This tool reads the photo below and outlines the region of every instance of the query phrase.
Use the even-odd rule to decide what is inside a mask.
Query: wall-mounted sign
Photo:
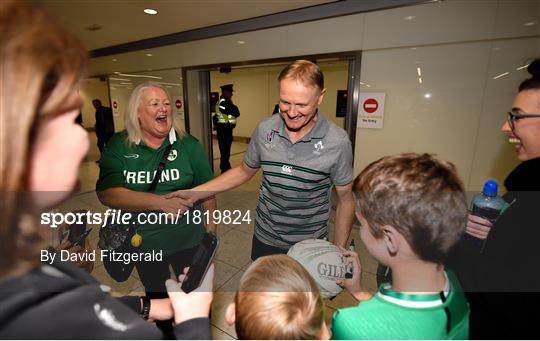
[[[115,116],[119,116],[120,115],[119,111],[120,113],[119,107],[119,103],[118,99],[114,99],[114,97],[111,101],[112,109],[114,117]]]
[[[184,117],[183,98],[180,96],[176,96],[178,97],[173,97],[174,113],[180,117],[182,120]]]
[[[379,92],[373,92],[369,93],[360,93],[358,114],[357,123],[357,128],[364,128],[383,129],[384,113],[385,93]]]

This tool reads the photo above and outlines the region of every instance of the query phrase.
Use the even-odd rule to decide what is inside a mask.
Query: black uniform
[[[115,133],[114,122],[111,108],[102,106],[96,110],[95,115],[95,130],[97,137],[97,144],[101,154],[102,154],[104,146],[108,141]]]
[[[233,130],[236,125],[236,118],[241,115],[237,106],[233,104],[231,100],[222,96],[216,106],[216,113],[213,118],[213,121],[216,128],[219,148],[221,156],[220,161],[220,165],[221,173],[231,168],[229,160],[230,156],[230,151],[233,139]]]

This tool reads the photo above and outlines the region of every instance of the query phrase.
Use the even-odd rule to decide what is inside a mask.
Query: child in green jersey
[[[444,269],[443,262],[449,250],[455,243],[463,231],[467,220],[467,208],[463,187],[453,164],[438,160],[427,154],[407,153],[383,158],[367,166],[355,180],[353,188],[357,199],[356,214],[361,224],[360,236],[370,253],[380,262],[391,268],[393,276],[392,283],[382,284],[373,296],[363,291],[360,279],[361,267],[357,253],[343,250],[344,256],[353,264],[353,278],[342,283],[361,304],[357,306],[338,310],[334,316],[332,326],[332,339],[468,339],[469,311],[468,304],[455,276]]]

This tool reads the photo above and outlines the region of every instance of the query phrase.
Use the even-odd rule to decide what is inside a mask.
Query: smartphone
[[[188,293],[194,290],[200,286],[205,275],[215,255],[219,242],[218,238],[214,232],[206,232],[201,243],[198,248],[193,257],[188,271],[181,287],[184,292]]]
[[[77,244],[83,246],[84,244],[85,239],[91,229],[90,230],[86,230],[87,225],[87,221],[85,219],[82,223],[77,222],[75,223],[70,226],[69,231],[68,239],[72,244],[73,245]],[[72,212],[76,214],[82,213],[86,214],[87,210],[76,210]]]
[[[72,246],[78,245],[84,248],[85,242],[86,237],[89,235],[92,230],[92,228],[91,228],[87,230],[77,239],[78,240],[72,241]]]

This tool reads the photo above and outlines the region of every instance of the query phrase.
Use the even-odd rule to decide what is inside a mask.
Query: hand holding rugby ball
[[[336,284],[336,280],[344,280],[347,268],[342,255],[338,247],[328,241],[317,239],[309,239],[297,243],[290,248],[288,255],[300,263],[310,274],[318,285],[323,298],[327,298],[334,297],[342,291],[342,287]]]

